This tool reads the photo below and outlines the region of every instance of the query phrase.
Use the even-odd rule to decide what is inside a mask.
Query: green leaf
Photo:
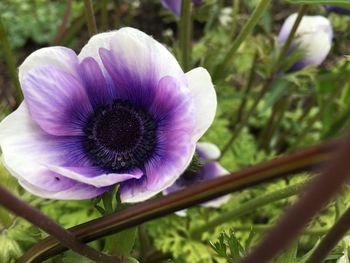
[[[137,228],[132,228],[127,230],[126,230],[108,237],[106,239],[105,248],[109,253],[117,255],[125,256],[125,257],[129,256],[132,249],[134,245],[136,236],[136,232]]]
[[[287,0],[287,2],[294,4],[329,4],[335,6],[343,7],[346,8],[350,8],[350,4],[348,0]]]
[[[277,258],[275,262],[278,263],[292,263],[296,262],[296,257],[298,248],[298,244],[295,244],[292,246],[281,255]]]

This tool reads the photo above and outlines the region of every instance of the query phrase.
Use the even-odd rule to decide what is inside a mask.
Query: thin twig
[[[284,249],[288,247],[300,234],[314,216],[341,191],[343,187],[350,179],[350,166],[348,162],[348,158],[350,154],[350,135],[339,147],[339,149],[325,171],[321,174],[313,179],[305,189],[300,199],[291,207],[288,210],[277,224],[249,254],[239,262],[242,263],[265,263],[270,262]]]
[[[336,223],[326,234],[325,236],[321,241],[310,257],[306,262],[307,263],[315,263],[324,262],[324,261],[328,255],[336,245],[337,245],[350,229],[350,206]]]
[[[56,45],[60,44],[64,35],[66,31],[69,19],[71,14],[72,4],[73,0],[67,0],[66,6],[64,12],[63,18],[61,22],[57,28],[57,33],[52,43],[55,45]]]
[[[71,249],[75,252],[88,258],[100,262],[121,262],[115,257],[109,256],[99,252],[92,248],[77,240],[75,236],[70,232],[66,230],[54,221],[42,213],[37,209],[31,206],[18,198],[6,189],[0,185],[0,205],[1,205],[18,216],[22,217],[30,222],[34,225],[40,228],[52,236],[64,246]],[[19,260],[18,263],[28,263],[25,261]]]
[[[0,17],[0,43],[3,49],[3,52],[7,67],[7,68],[9,72],[13,83],[15,87],[16,101],[16,103],[18,106],[23,99],[23,96],[18,78],[15,58],[12,51],[7,35],[1,16]]]

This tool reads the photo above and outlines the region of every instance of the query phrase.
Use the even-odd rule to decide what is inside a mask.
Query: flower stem
[[[293,130],[293,128],[291,125],[287,130],[282,133],[282,134],[278,139],[275,145],[275,149],[279,152],[282,150],[282,146],[286,139],[290,135]],[[304,109],[302,115],[297,119],[296,123],[302,123],[305,118],[307,117],[311,110],[314,105],[314,97],[311,97],[312,101],[309,102]]]
[[[57,30],[56,37],[55,35],[53,42],[52,40],[53,45],[58,45],[60,44],[65,33],[67,29],[68,22],[71,15],[72,7],[73,0],[67,0],[63,16],[61,23],[58,26],[56,32]]]
[[[328,97],[324,100],[325,102],[321,105],[319,110],[317,114],[308,121],[307,125],[301,132],[294,143],[293,142],[294,147],[292,149],[300,145],[303,140],[307,134],[309,134],[310,131],[317,120],[319,120],[325,111],[334,100],[338,97],[342,90],[349,80],[349,78],[347,78],[339,84],[335,90],[330,93]]]
[[[292,41],[294,37],[301,20],[304,15],[306,11],[306,5],[302,5],[299,10],[297,18],[287,39],[283,46],[275,63],[272,65],[270,73],[268,78],[266,79],[260,92],[253,103],[252,107],[249,111],[244,117],[240,124],[224,147],[222,151],[221,159],[226,152],[230,149],[232,145],[238,137],[241,131],[247,124],[251,115],[253,114],[260,101],[265,95],[268,91],[275,79],[275,73],[278,69],[279,66],[287,52]],[[262,4],[263,0],[259,3]]]
[[[255,74],[256,64],[257,66],[257,61],[258,55],[257,57],[257,52],[255,52],[250,71],[248,77],[248,81],[247,81],[245,86],[243,89],[243,96],[240,103],[237,113],[233,114],[234,117],[232,121],[231,126],[233,129],[234,130],[236,125],[240,122],[245,109],[246,103],[251,90]]]
[[[228,212],[224,213],[203,225],[198,227],[191,230],[190,235],[196,239],[200,239],[203,233],[209,231],[222,224],[231,221],[258,209],[258,208],[269,204],[298,194],[301,190],[304,187],[305,183],[297,183],[299,184],[292,185],[274,192],[265,194],[258,197],[240,205],[239,207]]]
[[[42,213],[37,209],[33,207],[19,199],[10,192],[1,186],[0,187],[0,205],[1,205],[18,216],[22,217],[30,222],[34,225],[42,229],[46,232],[51,235],[60,242],[64,246],[71,249],[75,252],[90,259],[100,262],[118,262],[116,257],[111,257],[102,253],[101,253],[79,241],[77,241],[74,235],[70,232],[66,230],[54,221]],[[24,262],[19,259],[19,263]]]
[[[257,232],[265,232],[270,230],[273,226],[274,225],[265,225],[259,224],[257,225],[244,225],[236,226],[232,227],[234,231],[248,232],[252,231]],[[329,230],[328,228],[324,228],[318,227],[320,228],[310,228],[305,230],[302,234],[305,235],[314,235],[321,236],[327,233]]]
[[[253,29],[256,25],[266,9],[267,9],[271,1],[272,0],[261,0],[258,6],[257,6],[247,22],[238,36],[234,41],[234,42],[225,57],[223,61],[216,66],[213,71],[212,78],[213,76],[214,81],[221,78],[225,68],[231,63],[234,56],[238,49],[245,39],[249,36]]]
[[[313,263],[324,262],[327,256],[336,245],[337,245],[350,229],[350,206],[336,223],[323,238],[317,247],[313,252],[311,256],[307,259],[306,263]]]
[[[348,157],[350,154],[350,133],[344,140],[334,155],[321,174],[313,178],[305,188],[301,197],[284,213],[276,224],[251,251],[248,255],[238,262],[243,263],[254,263],[259,262],[264,263],[270,262],[279,254],[297,239],[313,218],[338,194],[342,191],[349,181],[350,177],[350,167],[348,161]]]
[[[269,150],[271,140],[274,134],[276,129],[278,129],[279,125],[283,118],[285,113],[287,110],[289,105],[288,102],[288,96],[287,96],[276,102],[273,106],[272,113],[269,119],[268,123],[263,130],[260,137],[259,142],[259,148],[263,149],[267,151]]]
[[[251,107],[247,113],[243,118],[241,122],[237,124],[237,127],[230,138],[227,142],[222,150],[222,153],[219,159],[220,160],[226,154],[240,134],[242,130],[247,124],[251,115],[254,113],[261,99],[262,99],[269,89],[274,80],[274,76],[272,76],[266,80],[264,84],[258,95],[255,99],[252,106]]]
[[[1,16],[0,17],[0,42],[3,49],[3,51],[8,71],[9,71],[10,75],[10,76],[15,87],[16,101],[16,102],[19,106],[19,103],[23,100],[23,96],[20,85],[17,73],[15,58],[11,49],[10,45],[4,25]]]
[[[232,0],[232,22],[230,30],[230,36],[234,37],[235,34],[237,29],[238,23],[238,16],[237,18],[239,11],[239,0]]]
[[[280,52],[276,62],[274,65],[273,71],[276,71],[280,65],[286,55],[291,44],[294,38],[298,28],[304,15],[305,15],[307,9],[307,5],[301,5],[299,9],[297,17],[291,30],[286,41],[285,42]]]
[[[85,15],[86,17],[89,34],[91,36],[92,36],[98,33],[97,28],[94,13],[92,1],[90,0],[84,0],[85,11]]]
[[[180,45],[181,57],[182,66],[184,71],[187,72],[190,68],[191,51],[192,31],[191,4],[191,0],[183,0],[182,5],[180,23],[179,29],[180,33],[180,37],[179,41]]]
[[[193,186],[193,187],[162,197],[149,200],[113,214],[79,225],[69,229],[78,239],[84,242],[92,241],[105,236],[113,234],[148,221],[213,199],[225,195],[230,192],[241,190],[248,186],[256,185],[267,180],[278,178],[299,171],[305,171],[323,164],[330,159],[334,152],[343,142],[341,139],[330,144],[325,144],[308,148],[296,153],[257,165],[253,167],[225,176],[213,179]],[[27,251],[21,258],[22,262],[30,263],[42,261],[65,250],[63,246],[52,237],[47,237]]]
[[[102,0],[101,18],[101,31],[104,32],[108,30],[108,0]]]

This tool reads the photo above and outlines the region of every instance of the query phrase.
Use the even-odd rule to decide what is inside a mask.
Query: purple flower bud
[[[226,169],[221,166],[218,162],[214,161],[220,157],[220,151],[216,145],[209,143],[200,142],[202,143],[197,143],[196,152],[198,158],[197,162],[199,162],[198,169],[194,171],[190,169],[188,169],[179,177],[175,183],[164,191],[164,194],[168,194],[174,192],[190,187],[195,184],[230,174]],[[208,207],[218,207],[229,200],[229,195],[225,196],[221,197],[202,204],[203,206]],[[182,211],[179,215],[183,215]]]
[[[306,66],[310,65],[314,65],[318,66],[323,62],[330,51],[332,42],[333,34],[332,27],[330,21],[326,18],[322,16],[304,16],[301,21],[296,33],[295,37],[291,45],[291,49],[298,48],[302,49],[305,53],[305,58],[294,65],[290,71],[300,70]],[[293,14],[287,18],[283,25],[278,38],[279,45],[283,45],[287,39],[297,17],[297,14]]]
[[[135,28],[123,28],[117,31],[98,34],[92,37],[77,56],[73,50],[63,47],[50,47],[41,49],[31,54],[19,68],[19,78],[25,99],[18,109],[0,123],[0,145],[2,150],[4,164],[24,188],[34,194],[45,198],[62,199],[83,199],[97,196],[108,190],[115,184],[120,184],[120,195],[122,202],[138,202],[150,198],[173,184],[186,169],[194,154],[196,143],[213,121],[216,109],[216,95],[208,72],[202,68],[197,68],[185,74],[172,54],[162,44]]]
[[[181,14],[181,12],[182,0],[161,0],[161,2],[163,5],[165,7],[171,10],[175,15],[180,16]],[[195,4],[201,4],[203,0],[193,0],[191,1]]]
[[[339,14],[346,15],[350,15],[350,9],[340,7],[329,5],[324,5],[325,9],[329,12],[333,12]]]

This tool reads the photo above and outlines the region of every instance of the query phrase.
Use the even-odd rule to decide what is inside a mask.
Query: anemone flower
[[[161,2],[163,5],[165,7],[171,10],[175,15],[180,16],[181,14],[182,0],[161,0]],[[201,4],[202,2],[202,0],[193,0],[191,1],[195,4]]]
[[[219,158],[221,153],[217,146],[213,144],[201,142],[197,143],[196,150],[196,156],[197,156],[187,170],[177,179],[173,185],[166,189],[165,188],[164,194],[169,194],[186,188],[198,183],[213,179],[219,177],[224,176],[230,173],[217,162],[215,160]],[[208,207],[212,207],[216,208],[220,206],[224,203],[228,201],[230,195],[225,195],[227,196],[220,197],[202,204],[202,206]],[[179,216],[184,214],[184,210],[180,210]]]
[[[294,71],[299,70],[309,65],[313,65],[318,66],[323,62],[330,51],[332,42],[333,34],[332,26],[330,22],[327,18],[320,16],[304,16],[297,30],[295,38],[291,45],[291,49],[299,48],[305,51],[305,56],[303,60],[297,62],[289,71]],[[286,41],[293,26],[297,17],[297,14],[293,14],[287,18],[283,25],[279,35],[278,40],[281,45]]]
[[[329,12],[333,12],[339,14],[346,15],[350,15],[350,9],[340,7],[329,5],[324,5],[325,9]]]
[[[34,194],[45,198],[62,199],[85,199],[100,195],[116,184],[120,184],[120,197],[123,202],[139,202],[151,197],[168,187],[183,173],[190,162],[195,151],[196,143],[210,125],[216,112],[216,94],[208,72],[201,67],[184,74],[176,60],[167,49],[151,37],[136,29],[128,28],[122,29],[93,36],[77,56],[73,50],[63,47],[50,47],[41,49],[31,54],[19,68],[19,78],[25,99],[18,109],[0,123],[0,145],[2,149],[4,164],[24,188]]]

